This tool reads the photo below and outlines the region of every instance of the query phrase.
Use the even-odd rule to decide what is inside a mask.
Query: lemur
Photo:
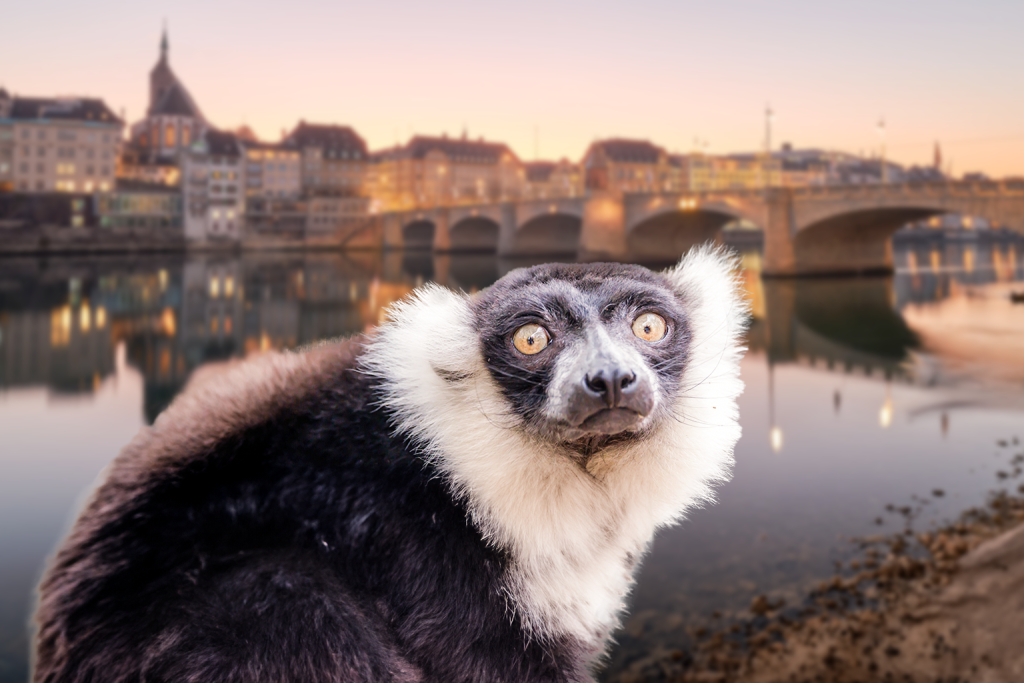
[[[198,374],[166,410],[116,457],[48,568],[40,586],[33,680],[39,683],[145,683],[590,681],[620,620],[638,563],[658,528],[678,521],[689,507],[712,500],[713,485],[729,479],[738,426],[739,365],[747,313],[728,253],[703,246],[663,273],[623,264],[551,264],[515,270],[472,297],[429,284],[393,307],[377,331],[298,352],[269,353]]]

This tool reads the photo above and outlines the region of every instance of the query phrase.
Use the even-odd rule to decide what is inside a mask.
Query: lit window
[[[209,285],[209,294],[211,298],[218,298],[220,293],[220,281],[218,277],[214,276],[210,278]]]

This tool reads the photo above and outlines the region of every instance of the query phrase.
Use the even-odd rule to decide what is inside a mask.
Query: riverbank
[[[678,683],[774,683],[896,681],[999,683],[1024,680],[1024,650],[1021,646],[1021,631],[1024,626],[1024,487],[993,492],[984,506],[968,509],[955,522],[918,534],[911,527],[918,510],[911,506],[889,510],[904,517],[908,525],[899,533],[854,539],[857,555],[809,594],[802,605],[790,607],[765,595],[752,602],[748,619],[693,629],[687,647],[655,653],[615,679],[620,682],[667,681]],[[1018,440],[1000,442],[1000,449],[1013,449],[1008,470],[997,473],[1001,482],[1018,478],[1022,472],[1024,457]],[[937,489],[932,496],[941,497],[945,493]]]

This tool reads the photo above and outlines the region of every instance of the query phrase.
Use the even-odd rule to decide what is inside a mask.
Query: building
[[[13,122],[10,118],[10,114],[13,104],[12,98],[4,88],[0,88],[0,192],[8,192],[14,189],[13,171],[14,157],[14,143]]]
[[[53,192],[88,193],[109,191],[113,185],[123,123],[101,99],[72,97],[58,98],[32,98],[11,96],[6,90],[0,89],[0,187],[15,191],[41,193]]]
[[[782,182],[782,163],[777,159],[768,157],[762,154],[738,154],[722,156],[696,153],[685,156],[687,190],[697,192],[750,190],[781,186]]]
[[[209,129],[191,147],[181,151],[185,238],[188,242],[215,244],[236,243],[240,240],[245,203],[244,182],[244,154],[235,134]]]
[[[301,187],[304,194],[335,194],[351,196],[359,196],[365,193],[367,172],[370,158],[365,141],[352,129],[346,126],[311,124],[301,121],[292,132],[285,137],[281,144],[290,149],[298,150],[301,161],[300,171]]]
[[[129,180],[147,183],[157,183],[173,187],[180,186],[181,170],[178,158],[151,157],[147,151],[129,143],[123,150],[120,156],[116,172],[119,179]]]
[[[182,199],[181,192],[162,183],[148,183],[132,180],[118,179],[114,191],[96,196],[96,207],[99,226],[103,228],[166,228],[181,229],[183,222]]]
[[[415,136],[407,144],[374,154],[373,196],[383,210],[398,210],[422,207],[507,201],[520,198],[526,183],[526,173],[521,162],[507,145],[483,140],[469,140],[467,136],[452,138],[443,135],[439,137]]]
[[[302,182],[299,150],[287,143],[274,144],[242,139],[240,143],[245,156],[245,195],[247,199],[297,199],[301,194]]]
[[[184,150],[200,139],[210,127],[190,93],[170,67],[168,38],[165,30],[160,45],[160,59],[150,72],[149,103],[145,118],[131,126],[131,144],[134,154],[132,158],[137,164],[152,163],[158,160],[174,160]]]
[[[592,143],[583,157],[582,165],[587,189],[631,193],[671,191],[673,171],[670,166],[670,156],[664,149],[645,140],[609,139]]]
[[[524,197],[531,198],[575,197],[583,193],[582,175],[579,166],[563,158],[559,162],[545,161],[527,162],[523,164],[525,175]]]
[[[367,197],[336,195],[322,193],[309,196],[305,199],[306,208],[306,238],[330,238],[356,225],[366,221],[370,213],[371,199]]]

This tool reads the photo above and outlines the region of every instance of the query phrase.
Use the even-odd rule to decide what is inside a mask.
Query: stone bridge
[[[765,235],[764,274],[778,276],[876,272],[892,271],[891,235],[906,223],[947,212],[979,217],[1024,233],[1024,179],[999,182],[972,182],[776,188],[753,191],[660,194],[622,194],[591,192],[585,196],[438,208],[382,214],[378,223],[382,247],[394,249],[430,249],[438,252],[493,251],[502,256],[571,256],[586,260],[674,261],[693,245],[720,239],[722,227],[740,220],[762,227]]]

